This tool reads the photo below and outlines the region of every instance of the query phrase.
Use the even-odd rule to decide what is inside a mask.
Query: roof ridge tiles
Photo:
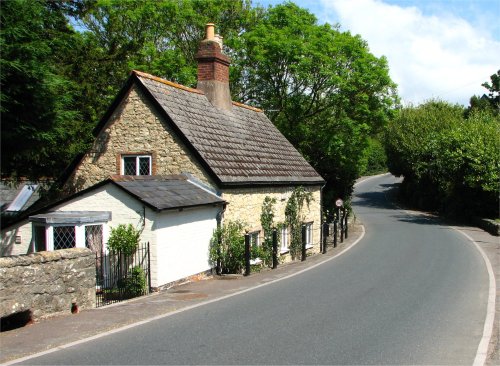
[[[193,93],[204,95],[205,94],[202,90],[192,88],[161,78],[148,73],[143,72],[138,70],[131,71],[138,76],[146,78],[172,87]],[[241,103],[232,100],[232,105],[261,113],[264,111],[258,108]]]
[[[204,92],[200,90],[191,88],[180,84],[175,83],[159,77],[140,71],[136,70],[131,71],[138,76],[146,78],[172,87],[186,91],[193,93],[204,95]]]

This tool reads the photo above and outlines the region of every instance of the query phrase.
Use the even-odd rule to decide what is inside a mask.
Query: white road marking
[[[362,240],[365,234],[365,229],[363,225],[361,225],[362,232],[360,237],[353,242],[350,246],[333,256],[306,268],[283,277],[248,288],[234,293],[188,306],[184,308],[160,315],[147,319],[102,333],[83,339],[59,346],[51,349],[13,360],[3,364],[6,366],[22,362],[75,346],[110,335],[165,318],[196,308],[223,300],[249,292],[257,289],[266,286],[291,278],[313,269],[336,258],[341,255],[347,252]]]
[[[485,252],[475,240],[463,231],[457,228],[452,228],[454,229],[463,235],[472,242],[480,253],[485,263],[489,277],[489,288],[487,309],[482,338],[479,344],[473,364],[473,366],[482,366],[485,364],[488,353],[489,344],[491,340],[494,324],[496,300],[496,282],[495,277],[491,263]]]

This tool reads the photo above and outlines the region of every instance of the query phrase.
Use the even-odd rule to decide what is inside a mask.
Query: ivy
[[[285,224],[289,227],[291,236],[290,241],[290,252],[293,258],[297,258],[301,255],[302,237],[301,228],[304,218],[302,211],[305,202],[308,208],[311,201],[313,201],[312,193],[304,189],[301,185],[300,187],[295,188],[287,202],[285,210]]]
[[[264,239],[262,244],[261,257],[260,257],[266,265],[272,265],[272,232],[275,227],[274,221],[275,215],[275,210],[276,198],[265,196],[262,206],[260,219],[262,228],[264,235]]]

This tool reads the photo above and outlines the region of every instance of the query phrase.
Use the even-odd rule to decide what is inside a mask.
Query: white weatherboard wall
[[[187,209],[182,211],[164,212],[157,214],[154,230],[156,235],[157,251],[157,282],[156,286],[159,287],[174,281],[209,270],[211,266],[209,262],[209,245],[213,232],[217,226],[216,216],[221,208],[208,206],[194,209]]]

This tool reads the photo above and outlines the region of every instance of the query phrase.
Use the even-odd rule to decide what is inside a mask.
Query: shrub
[[[219,260],[220,264],[221,273],[241,273],[245,266],[245,251],[244,224],[239,221],[227,221],[220,227],[215,230],[211,239],[209,256],[212,263],[214,266]]]
[[[135,297],[143,295],[146,291],[147,287],[145,274],[142,268],[135,266],[129,270],[126,277],[118,281],[117,287],[124,292],[125,297]]]
[[[108,241],[108,246],[110,250],[117,252],[121,252],[127,256],[133,255],[136,251],[138,247],[139,243],[139,239],[141,232],[136,229],[130,224],[127,225],[121,224],[115,228],[111,228],[111,232],[110,237]]]
[[[462,107],[438,101],[431,101],[417,107],[410,107],[402,109],[397,118],[389,123],[386,130],[385,140],[389,169],[395,175],[404,177],[401,192],[403,197],[410,203],[425,209],[435,209],[450,215],[469,217],[477,215],[484,216],[498,216],[500,168],[500,118],[487,111],[472,111],[465,119]]]

